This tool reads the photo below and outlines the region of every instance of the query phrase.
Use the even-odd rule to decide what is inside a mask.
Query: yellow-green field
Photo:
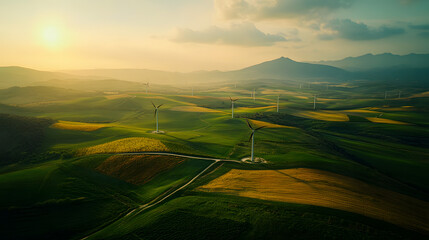
[[[365,118],[372,122],[377,123],[396,124],[399,125],[409,125],[409,124],[404,122],[393,120],[382,118],[370,117]]]
[[[123,98],[130,98],[135,97],[135,96],[127,94],[117,94],[113,95],[106,95],[105,98],[110,99],[108,100]]]
[[[347,115],[343,113],[334,111],[324,110],[320,110],[316,111],[298,111],[291,114],[300,117],[327,121],[331,121],[344,122],[349,121],[349,119]]]
[[[108,125],[104,124],[85,123],[81,122],[64,121],[60,121],[58,122],[53,124],[52,126],[53,128],[70,130],[85,131],[90,132],[88,131],[93,131],[97,130],[101,128],[108,127]]]
[[[288,126],[276,124],[271,123],[263,121],[249,119],[252,124],[256,127],[274,128],[296,128],[294,127]]]
[[[78,150],[78,155],[87,155],[105,153],[133,152],[152,151],[168,151],[168,149],[160,140],[142,137],[134,137],[130,138],[126,138],[94,146]]]
[[[375,111],[374,111],[366,109],[351,109],[349,110],[344,110],[341,112],[352,113],[372,113],[376,114],[381,112]]]
[[[246,197],[275,201],[288,202],[320,206],[348,211],[360,214],[385,221],[411,229],[429,232],[429,203],[378,187],[373,186],[355,179],[348,177],[324,171],[312,169],[299,168],[297,169],[275,170],[246,170],[232,169],[227,173],[198,188],[199,191],[223,193]]]
[[[174,111],[189,112],[202,112],[200,113],[206,112],[221,113],[225,113],[225,112],[213,109],[201,107],[195,106],[178,106],[170,109],[170,110]]]
[[[238,112],[246,112],[261,111],[265,111],[269,110],[274,109],[277,107],[273,105],[271,106],[255,107],[239,107],[235,108],[235,111]]]
[[[414,94],[408,98],[418,98],[425,97],[429,97],[429,91],[425,91],[427,92],[417,93],[419,94]]]

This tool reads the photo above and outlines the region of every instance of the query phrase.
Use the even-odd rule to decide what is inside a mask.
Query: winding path
[[[194,177],[183,185],[172,192],[162,197],[165,193],[162,194],[157,198],[161,198],[152,203],[148,203],[140,206],[128,212],[127,214],[120,218],[85,237],[80,240],[84,240],[90,237],[111,225],[123,219],[132,215],[141,213],[143,211],[159,204],[173,195],[179,191],[185,188],[193,182],[208,170],[214,165],[219,162],[228,162],[243,163],[238,160],[222,159],[206,157],[202,157],[180,154],[176,153],[158,152],[129,152],[127,153],[117,153],[113,155],[157,155],[174,156],[192,159],[202,160],[209,161],[214,161],[212,163],[200,172]]]
[[[188,155],[176,153],[162,152],[127,152],[123,153],[116,153],[113,155],[159,155],[174,156],[192,159],[203,160],[213,161],[230,162],[242,163],[242,161],[238,160],[224,159],[216,158],[204,157]]]

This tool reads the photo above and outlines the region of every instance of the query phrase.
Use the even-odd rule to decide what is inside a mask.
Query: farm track
[[[131,210],[122,217],[119,218],[83,238],[80,240],[84,240],[89,238],[95,234],[117,222],[125,218],[137,215],[142,212],[163,202],[172,196],[176,193],[185,188],[192,183],[199,177],[209,170],[212,166],[219,162],[229,162],[242,163],[241,161],[237,160],[223,159],[204,157],[193,156],[174,153],[158,152],[132,152],[128,153],[116,153],[113,155],[155,155],[174,156],[186,158],[193,159],[208,161],[214,161],[210,165],[205,168],[191,179],[191,180],[187,182],[183,185],[173,191],[169,193],[169,191],[163,193],[151,202],[141,205],[138,207]]]
[[[210,161],[214,161],[231,162],[242,163],[242,162],[238,160],[224,159],[216,158],[204,157],[188,155],[180,154],[176,153],[160,152],[130,152],[126,153],[116,153],[113,155],[157,155],[174,156],[192,159],[203,160]]]

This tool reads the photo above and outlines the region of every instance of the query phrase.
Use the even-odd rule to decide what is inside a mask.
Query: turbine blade
[[[258,130],[264,128],[267,126],[262,126],[260,127],[255,129],[256,132]]]
[[[151,101],[152,104],[154,108],[156,108],[155,104]]]
[[[156,108],[160,108],[163,104],[161,104]]]
[[[250,136],[248,141],[250,142],[251,141],[254,134],[254,132],[252,132]]]
[[[229,95],[230,100],[233,101],[231,97]]]
[[[155,118],[157,113],[158,110],[159,109],[155,108],[154,115]]]
[[[250,123],[248,119],[246,119],[247,124],[249,128],[253,130],[253,128]]]

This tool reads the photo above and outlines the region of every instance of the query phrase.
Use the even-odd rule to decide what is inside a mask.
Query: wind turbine
[[[232,118],[234,118],[234,102],[238,100],[238,98],[234,99],[233,100],[230,96],[231,105],[232,109]]]
[[[251,141],[251,162],[254,163],[254,136],[256,131],[261,129],[262,128],[266,127],[264,126],[260,126],[262,127],[256,128],[252,127],[252,126],[249,121],[250,120],[246,119],[248,127],[252,130],[252,132],[250,136],[249,141]]]
[[[313,105],[313,109],[316,110],[316,105],[317,95],[314,95]]]
[[[279,111],[279,96],[278,94],[277,101],[277,114]]]
[[[156,133],[159,133],[158,122],[158,114],[159,108],[164,104],[162,104],[158,106],[156,106],[152,101],[152,104],[155,109],[154,114],[155,114],[156,122]]]
[[[254,87],[253,94],[253,99],[255,103],[255,98],[256,92]]]
[[[148,93],[149,83],[148,81],[146,84],[143,85],[146,85],[146,95]]]
[[[384,98],[386,101],[387,97],[387,91],[385,91],[385,95]]]
[[[401,91],[399,91],[398,94],[398,99],[402,98],[401,97]]]

